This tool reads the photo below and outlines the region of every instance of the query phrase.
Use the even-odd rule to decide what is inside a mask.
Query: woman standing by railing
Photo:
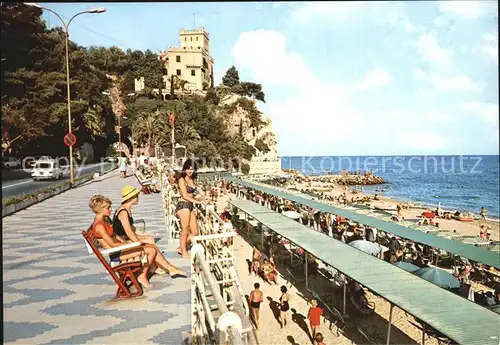
[[[184,163],[180,177],[178,181],[180,196],[175,212],[179,219],[181,227],[180,246],[178,249],[178,253],[184,258],[189,258],[187,247],[190,241],[191,236],[198,236],[197,217],[197,212],[193,204],[205,204],[205,201],[195,197],[198,194],[196,182],[197,174],[197,167],[195,162],[191,159],[187,159]]]

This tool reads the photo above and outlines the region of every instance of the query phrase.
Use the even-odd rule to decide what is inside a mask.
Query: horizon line
[[[495,154],[416,154],[394,155],[389,154],[385,155],[378,154],[376,155],[278,155],[279,158],[284,158],[284,157],[288,158],[311,157],[403,157],[426,156],[431,157],[440,156],[444,157],[463,156],[500,156],[500,154]]]

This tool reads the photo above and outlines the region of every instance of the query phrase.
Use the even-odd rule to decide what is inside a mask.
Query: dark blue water
[[[499,155],[494,156],[397,156],[321,157],[282,157],[282,168],[299,170],[308,175],[322,175],[328,172],[337,173],[342,170],[347,171],[371,171],[377,175],[383,177],[387,183],[381,186],[367,186],[363,188],[365,192],[373,194],[376,188],[383,188],[386,192],[378,194],[403,200],[409,200],[427,205],[436,206],[439,202],[444,210],[452,210],[469,211],[478,214],[482,206],[487,208],[488,216],[499,217]]]

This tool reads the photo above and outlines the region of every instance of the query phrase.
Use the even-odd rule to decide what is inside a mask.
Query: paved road
[[[57,184],[65,180],[69,180],[69,169],[65,169],[62,180],[56,181],[52,180],[44,181],[35,181],[30,177],[30,173],[26,172],[21,169],[15,169],[17,170],[2,171],[2,175],[7,175],[2,177],[2,198],[8,198],[32,193],[38,190],[46,188],[53,184]],[[97,163],[95,164],[90,164],[77,171],[76,177],[86,174],[109,170],[115,163]]]

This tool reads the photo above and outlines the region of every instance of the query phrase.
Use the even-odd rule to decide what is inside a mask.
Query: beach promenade
[[[119,206],[121,189],[127,184],[137,186],[136,178],[119,179],[117,170],[104,176],[102,181],[89,183],[56,196],[3,219],[3,256],[4,344],[181,344],[182,332],[190,332],[190,278],[171,278],[167,275],[161,276],[156,275],[150,280],[154,287],[145,291],[143,296],[132,300],[115,300],[116,285],[95,255],[89,255],[81,232],[87,229],[93,219],[93,214],[88,205],[89,199],[96,194],[105,195],[113,201],[113,210]],[[140,195],[139,205],[134,207],[134,218],[146,220],[146,231],[153,234],[158,232],[162,238],[158,244],[167,259],[189,273],[189,261],[180,259],[175,250],[177,244],[173,242],[167,243],[161,194]]]

